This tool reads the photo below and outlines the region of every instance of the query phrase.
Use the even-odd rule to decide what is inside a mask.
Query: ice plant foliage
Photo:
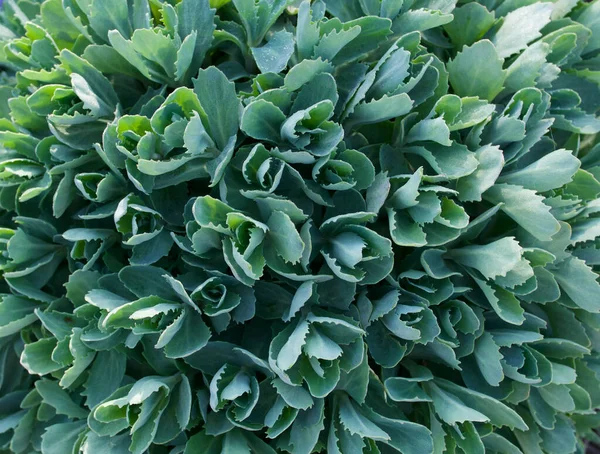
[[[0,453],[29,454],[392,454],[582,454],[600,418],[600,189],[600,0],[303,0],[3,0],[0,25]]]

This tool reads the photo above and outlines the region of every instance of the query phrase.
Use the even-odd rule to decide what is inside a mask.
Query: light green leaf
[[[193,77],[202,64],[206,53],[209,49],[213,41],[213,32],[216,27],[214,23],[215,12],[212,8],[218,8],[219,6],[213,5],[213,1],[205,0],[183,0],[177,4],[175,8],[177,13],[177,29],[180,37],[183,41],[195,33],[193,55],[188,70],[188,75]],[[180,80],[185,80],[185,77],[181,77]]]
[[[507,237],[485,245],[472,245],[450,251],[449,255],[460,264],[476,269],[487,279],[493,279],[499,276],[504,276],[520,262],[523,250],[514,237]]]
[[[573,176],[579,170],[580,164],[579,160],[571,154],[568,150],[560,149],[550,153],[524,168],[501,176],[497,182],[517,185],[540,192],[544,192],[553,189],[558,188],[572,181]]]
[[[575,304],[589,312],[595,313],[600,311],[600,285],[597,280],[597,274],[581,260],[573,257],[561,262],[558,266],[556,270],[551,270],[556,280],[562,289]]]
[[[283,345],[277,356],[277,366],[285,371],[291,368],[298,360],[302,352],[302,348],[309,331],[309,324],[305,321],[299,321],[299,322],[291,333],[289,337]]]
[[[466,405],[478,412],[483,413],[489,420],[493,424],[498,427],[507,426],[514,429],[527,430],[528,427],[520,416],[513,410],[506,405],[491,397],[481,393],[468,389],[446,380],[442,379],[436,379],[435,381],[439,388],[451,393],[462,401]]]
[[[202,349],[208,342],[211,336],[211,331],[202,319],[201,315],[194,311],[188,309],[169,326],[163,332],[159,340],[164,342],[163,337],[168,338],[168,342],[165,347],[165,355],[169,358],[184,358]]]
[[[501,362],[502,356],[499,348],[494,341],[493,337],[488,333],[484,332],[480,338],[476,341],[474,355],[477,363],[482,374],[490,386],[498,386],[504,378],[504,374],[502,369]]]
[[[113,115],[119,100],[110,82],[96,69],[85,60],[67,50],[61,51],[61,59],[63,64],[70,73],[73,85],[73,89],[93,115],[100,117]]]
[[[504,19],[502,25],[495,34],[492,40],[501,58],[506,58],[526,48],[527,44],[541,36],[540,30],[549,23],[553,8],[552,3],[541,3],[541,2],[521,7],[508,13]]]
[[[476,151],[476,157],[479,162],[476,171],[467,176],[459,179],[457,183],[457,189],[459,192],[458,198],[462,201],[481,201],[483,193],[493,186],[501,172],[504,164],[504,159],[502,151],[499,147],[491,145],[487,145]]]
[[[365,416],[350,399],[347,395],[342,395],[339,400],[340,410],[339,416],[341,425],[352,434],[357,434],[364,438],[368,438],[380,441],[386,441],[390,440],[390,436]]]
[[[453,143],[450,139],[450,131],[446,123],[443,118],[438,118],[434,119],[426,119],[421,121],[411,128],[406,137],[406,142],[409,143],[425,141],[432,141],[444,146],[449,146]]]
[[[127,357],[123,354],[114,350],[102,351],[97,353],[96,359],[90,369],[89,377],[85,385],[85,391],[81,394],[86,396],[86,405],[91,409],[106,399],[119,388],[124,377]]]
[[[431,396],[436,414],[446,423],[452,425],[456,425],[456,423],[463,423],[467,421],[478,422],[486,422],[490,420],[487,416],[472,408],[464,404],[458,397],[443,390],[434,383],[426,383],[424,386],[430,396]]]
[[[475,2],[464,4],[464,5],[453,10],[454,20],[449,23],[444,25],[444,29],[450,37],[455,47],[459,50],[466,45],[471,45],[482,38],[495,22],[495,14],[487,9],[485,5]]]
[[[456,94],[462,97],[470,96],[474,96],[491,101],[502,91],[506,77],[506,72],[503,68],[503,60],[498,53],[494,45],[488,40],[481,40],[469,47],[464,47],[462,51],[458,53],[455,58],[447,63],[450,83],[454,89]]]
[[[257,65],[262,73],[277,73],[282,72],[285,68],[294,51],[294,44],[293,35],[289,32],[283,30],[274,34],[267,43],[261,47],[251,49]]]
[[[332,64],[319,58],[314,60],[304,60],[290,69],[285,78],[284,86],[290,91],[294,91],[297,90],[305,84],[309,82],[318,75],[322,73],[330,73],[334,69]]]
[[[497,184],[487,191],[484,195],[484,199],[494,204],[502,203],[501,209],[524,229],[541,241],[549,241],[560,229],[560,225],[550,211],[550,207],[544,204],[543,198],[534,191],[516,185],[502,184]]]
[[[279,379],[274,379],[272,383],[273,387],[277,390],[278,394],[284,399],[287,404],[294,408],[306,410],[314,405],[314,401],[311,395],[305,388],[298,386],[292,386]]]
[[[34,309],[39,306],[39,303],[21,297],[10,295],[5,295],[0,302],[0,338],[10,336],[21,331],[22,329],[35,322],[37,319]]]
[[[288,215],[280,211],[274,211],[271,215],[267,223],[269,231],[266,237],[272,241],[277,252],[285,261],[293,263],[298,263],[302,257],[305,246],[294,224]]]
[[[249,104],[244,111],[241,120],[241,129],[249,136],[256,139],[277,143],[281,141],[280,130],[286,118],[282,111],[276,105],[264,100],[258,100]]]
[[[44,338],[32,343],[25,345],[24,349],[21,355],[21,365],[32,374],[45,375],[58,370],[62,368],[62,366],[52,360],[52,353],[58,344],[55,338]]]
[[[349,118],[345,124],[346,128],[353,128],[359,125],[378,123],[398,117],[407,114],[411,109],[413,102],[405,92],[400,94],[391,96],[384,95],[382,98],[368,102],[359,104],[354,110],[353,114]]]

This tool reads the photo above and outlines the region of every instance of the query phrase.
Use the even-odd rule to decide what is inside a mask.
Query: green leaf
[[[485,245],[474,245],[468,246],[458,249],[452,250],[449,255],[460,264],[476,269],[487,279],[493,279],[499,276],[504,276],[518,264],[521,259],[522,249],[518,242],[512,237],[507,237]]]
[[[386,380],[385,383],[386,390],[392,400],[399,402],[430,402],[431,398],[427,394],[418,384],[419,379],[413,379],[398,377],[391,377]]]
[[[254,48],[261,42],[269,29],[283,12],[287,4],[287,0],[275,0],[271,1],[261,0],[256,1],[252,0],[233,0],[233,3],[239,14],[242,24],[246,30],[249,45]]]
[[[457,189],[459,192],[458,198],[462,201],[481,201],[483,193],[493,186],[501,172],[504,164],[504,157],[502,151],[498,146],[488,145],[477,150],[476,157],[479,162],[476,170],[471,174],[459,179],[457,185]]]
[[[398,16],[394,21],[393,26],[394,33],[400,35],[407,34],[414,31],[426,31],[448,23],[452,21],[453,17],[451,14],[444,14],[441,10],[421,8],[421,9],[410,10],[403,14]]]
[[[448,62],[447,67],[449,74],[449,80],[456,94],[462,97],[469,96],[474,96],[491,101],[502,91],[506,77],[506,72],[503,68],[503,60],[490,40],[481,40],[471,46],[463,48],[454,59]]]
[[[332,72],[334,66],[330,63],[319,58],[314,60],[304,60],[290,69],[285,78],[284,86],[290,91],[294,91],[297,90],[305,84],[309,82],[319,74]]]
[[[23,352],[21,355],[21,364],[32,374],[45,375],[58,370],[62,368],[61,365],[52,360],[52,353],[58,344],[55,338],[44,338],[33,343],[25,345]]]
[[[369,94],[372,94],[374,98],[378,99],[388,94],[393,93],[401,87],[409,74],[411,53],[404,49],[399,47],[393,50],[381,65],[377,72],[375,80],[369,90]],[[395,46],[398,47],[398,42]]]
[[[339,400],[340,410],[339,416],[341,425],[352,434],[357,434],[364,438],[368,438],[380,441],[386,441],[390,439],[389,435],[361,413],[354,403],[346,395],[342,395]]]
[[[282,72],[285,68],[294,51],[294,44],[293,35],[289,32],[283,30],[275,33],[265,45],[259,48],[252,48],[251,50],[257,65],[262,73],[277,73]]]
[[[208,342],[211,336],[211,331],[197,312],[190,310],[186,310],[183,314],[173,322],[173,324],[166,328],[159,340],[160,343],[163,337],[169,337],[169,340],[165,347],[165,355],[169,358],[184,358],[202,349]]]
[[[337,20],[333,20],[323,24],[321,29],[325,32],[334,27],[339,30],[340,28],[346,33],[341,33],[343,39],[334,48],[343,47],[336,55],[333,61],[338,65],[342,62],[353,61],[368,54],[376,49],[385,42],[392,33],[390,20],[386,18],[368,16],[366,17],[360,17],[354,20],[346,22],[339,27]],[[353,39],[349,39],[356,34],[356,28],[360,28],[360,33]],[[347,40],[348,43],[342,46]],[[323,40],[328,40],[324,36]]]
[[[72,452],[77,441],[80,435],[85,429],[85,422],[81,421],[57,424],[48,427],[42,437],[41,448],[43,453],[52,454],[58,454],[68,452]]]
[[[409,454],[416,454],[424,452],[433,452],[433,443],[431,431],[420,424],[402,420],[388,418],[371,411],[368,412],[370,418],[374,422],[388,434],[390,438],[386,443],[397,451]]]
[[[589,312],[596,312],[600,311],[600,285],[597,281],[598,276],[581,260],[574,257],[570,257],[559,264],[556,270],[552,270],[554,277],[562,289],[575,304]]]
[[[193,212],[194,218],[199,225],[203,227],[219,228],[224,230],[228,228],[227,223],[228,214],[232,212],[233,209],[219,200],[208,196],[204,196],[196,199],[193,206]]]
[[[97,353],[96,359],[90,369],[89,377],[85,385],[85,391],[81,394],[86,396],[86,405],[91,409],[106,399],[119,388],[124,377],[127,357],[125,355],[114,350],[108,351],[101,351]]]
[[[125,454],[129,452],[130,436],[125,433],[117,436],[109,437],[111,436],[101,437],[92,432],[89,431],[82,446],[83,454],[89,454],[96,453],[105,454],[112,453]]]
[[[516,185],[502,184],[497,184],[487,191],[484,195],[484,199],[494,204],[502,203],[501,209],[525,230],[538,239],[542,241],[549,241],[554,234],[558,233],[560,226],[558,222],[550,212],[550,207],[544,204],[543,197],[539,196],[536,192]]]
[[[516,325],[521,325],[524,320],[524,311],[520,304],[518,299],[510,292],[505,289],[492,285],[475,278],[475,281],[482,291],[484,295],[498,316],[508,323]],[[500,276],[497,280],[498,281],[502,280]]]
[[[490,420],[486,415],[464,404],[459,397],[445,391],[434,383],[427,383],[425,386],[428,393],[431,396],[436,414],[446,423],[452,425],[468,421],[477,422],[486,422]]]
[[[215,67],[212,67],[205,70],[200,70],[196,79],[193,80],[194,84],[194,91],[198,97],[202,110],[200,114],[207,131],[221,151],[225,150],[232,137],[236,136],[238,131],[241,106],[236,94],[234,85],[227,78],[224,74]]]
[[[302,257],[305,245],[296,229],[294,224],[288,215],[280,211],[274,211],[269,218],[267,223],[269,230],[267,237],[272,241],[277,252],[286,262],[298,263]]]
[[[166,271],[156,267],[146,266],[129,266],[123,268],[119,273],[119,278],[125,287],[134,294],[140,298],[151,296],[162,298],[173,301],[177,301],[178,297],[164,276],[167,275]]]
[[[282,346],[277,356],[277,365],[281,370],[285,371],[291,368],[298,360],[302,352],[302,347],[305,341],[305,339],[309,331],[309,324],[305,321],[300,321],[293,330],[286,341]]]
[[[355,108],[353,113],[344,125],[348,128],[352,128],[361,125],[378,123],[398,117],[407,114],[411,109],[413,102],[405,92],[400,94],[391,96],[384,95],[382,98],[365,103],[361,103]]]
[[[213,41],[213,34],[215,27],[214,21],[215,11],[211,8],[220,6],[213,5],[211,0],[209,5],[209,0],[183,0],[177,4],[176,9],[178,21],[177,22],[177,30],[180,38],[184,40],[195,32],[193,55],[187,71],[190,76],[195,75],[197,70],[200,68],[209,49]],[[180,80],[185,80],[185,77],[180,77]]]
[[[446,380],[440,379],[435,381],[439,387],[454,395],[471,408],[486,415],[490,422],[498,427],[507,426],[513,429],[527,430],[528,428],[522,418],[513,410],[504,404],[497,400],[484,394],[467,389]]]
[[[314,48],[314,57],[323,59],[324,60],[332,61],[338,53],[361,33],[361,26],[355,26],[344,30],[334,30],[322,36],[318,44]]]
[[[486,449],[493,452],[511,454],[518,454],[522,452],[519,448],[505,438],[497,434],[492,433],[482,439],[484,445]]]
[[[37,302],[11,295],[5,295],[0,302],[0,338],[7,337],[19,332],[24,328],[35,322],[37,319],[34,309],[40,305]]]
[[[502,356],[499,348],[494,341],[493,337],[488,333],[484,332],[480,338],[476,341],[474,355],[480,370],[486,381],[492,386],[498,386],[504,378],[504,374],[502,369],[501,362]]]
[[[405,139],[407,143],[426,141],[432,141],[444,146],[451,146],[452,144],[450,137],[450,131],[446,123],[443,118],[437,118],[435,119],[425,119],[416,124],[408,133]]]
[[[64,388],[70,388],[80,376],[87,368],[95,358],[96,353],[87,347],[81,340],[82,330],[79,328],[74,328],[69,343],[69,350],[73,358],[72,366],[66,370],[59,382],[60,386]]]
[[[492,41],[498,51],[498,55],[502,58],[506,58],[526,48],[527,44],[541,36],[540,30],[550,22],[550,17],[553,10],[553,5],[546,3],[535,3],[530,5],[524,6],[508,13],[505,17],[501,26],[496,32]]]
[[[477,98],[474,97],[460,98],[461,110],[448,126],[451,131],[459,130],[472,127],[481,123],[490,118],[491,114],[493,114],[495,110],[495,106]]]
[[[282,397],[289,406],[302,410],[306,410],[314,405],[314,401],[309,392],[304,387],[292,386],[279,379],[274,379],[272,383],[273,387],[277,390],[278,394]]]
[[[573,176],[579,170],[580,164],[579,160],[566,150],[557,150],[548,154],[526,167],[522,169],[501,176],[498,180],[501,183],[516,185],[539,192],[543,192],[560,187],[572,181]]]
[[[86,61],[68,50],[61,51],[61,60],[66,69],[70,72],[74,91],[83,102],[85,107],[95,116],[100,117],[113,115],[119,100],[110,82],[97,70]]]
[[[453,10],[454,20],[449,23],[444,25],[444,29],[450,37],[455,47],[459,50],[466,45],[471,45],[482,38],[495,22],[495,16],[494,12],[489,12],[486,6],[473,1]]]
[[[65,390],[61,389],[57,382],[44,379],[36,381],[35,385],[36,389],[39,393],[45,403],[55,408],[57,413],[65,415],[73,419],[77,419],[86,418],[89,413],[76,404]]]
[[[129,20],[129,10],[128,5],[116,0],[110,0],[106,2],[91,2],[88,8],[87,16],[90,21],[90,26],[102,39],[106,40],[109,30],[118,30],[124,36],[128,38],[132,33],[132,25]]]
[[[553,69],[558,69],[553,65],[548,63],[546,59],[551,50],[550,46],[543,42],[539,41],[532,44],[523,51],[507,69],[507,76],[505,84],[506,89],[515,92],[523,88],[535,86],[538,79],[541,78],[545,71],[549,72]]]
[[[580,9],[573,15],[576,21],[582,24],[593,32],[588,41],[584,50],[586,53],[595,51],[600,47],[600,43],[598,39],[598,24],[597,22],[600,11],[596,3],[592,3]]]
[[[241,129],[249,136],[256,139],[277,143],[281,140],[280,133],[280,129],[286,118],[282,111],[275,105],[265,100],[258,100],[248,105],[244,111],[241,120]]]

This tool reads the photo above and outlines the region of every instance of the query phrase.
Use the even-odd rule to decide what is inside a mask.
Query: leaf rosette
[[[334,390],[338,383],[341,371],[349,372],[360,365],[363,353],[363,338],[364,332],[352,318],[337,315],[316,310],[300,318],[280,332],[272,341],[269,351],[269,364],[271,368],[283,382],[293,386],[301,386],[305,381],[313,397],[324,397]]]
[[[235,277],[243,283],[251,286],[253,282],[261,277],[264,269],[265,263],[263,252],[263,242],[269,227],[263,223],[235,210],[224,203],[209,196],[197,198],[193,206],[193,214],[197,227],[188,232],[194,253],[201,257],[208,252],[214,249],[222,250],[225,261]]]
[[[14,232],[5,232],[5,239],[6,255],[10,259],[5,262],[3,268],[3,277],[8,285],[23,295],[41,302],[49,302],[53,300],[54,286],[61,285],[60,280],[55,278],[55,274],[59,266],[66,257],[66,250],[63,244],[57,241],[57,233],[54,227],[46,222],[38,219],[21,217],[16,219],[19,228]]]
[[[360,212],[348,214],[343,214],[328,219],[321,225],[320,230],[324,243],[321,253],[332,272],[341,279],[350,282],[360,282],[364,284],[374,284],[382,280],[391,270],[393,263],[393,254],[391,241],[375,232],[364,225],[375,217],[375,213]]]
[[[134,383],[120,388],[91,412],[88,421],[93,432],[100,437],[114,437],[126,431],[130,440],[129,451],[133,453],[144,453],[152,443],[169,443],[184,431],[190,420],[192,401],[192,393],[189,381],[185,375],[177,375],[172,377],[148,376],[140,379]]]
[[[407,247],[417,247],[442,245],[456,239],[469,222],[469,216],[463,207],[454,200],[455,192],[448,188],[440,186],[423,184],[423,177],[422,168],[408,177],[391,177],[390,182],[389,197],[385,205],[388,216],[390,233],[391,237],[396,244]]]
[[[331,204],[329,193],[310,180],[305,180],[299,171],[291,165],[280,158],[278,149],[269,150],[262,144],[257,144],[251,148],[245,147],[239,149],[233,158],[219,186],[224,201],[232,206],[242,209],[252,209],[253,205],[252,200],[263,203],[260,199],[279,198],[289,199],[297,208],[290,206],[290,210],[298,211],[298,207],[302,207],[302,211],[309,214],[313,209],[313,203],[327,206]],[[264,204],[273,203],[265,200]]]
[[[133,247],[131,263],[137,265],[151,265],[168,254],[173,244],[173,240],[160,213],[146,206],[138,196],[130,194],[119,202],[114,211],[114,221],[118,232],[123,236],[123,244]]]
[[[357,305],[361,320],[361,325],[365,328],[367,335],[367,342],[370,354],[377,363],[389,368],[396,366],[402,358],[411,352],[415,344],[423,344],[424,348],[438,337],[441,331],[436,317],[433,311],[429,308],[426,300],[400,296],[396,289],[383,294],[380,298],[372,300],[365,294],[360,295]]]
[[[99,280],[100,287],[91,290],[85,294],[85,301],[97,311],[90,328],[96,338],[111,338],[118,342],[123,336],[128,339],[127,344],[132,348],[145,339],[157,349],[164,349],[164,353],[167,358],[180,358],[188,356],[204,347],[211,336],[211,331],[203,319],[201,310],[191,299],[180,281],[176,280],[160,269],[149,266],[130,266],[122,269],[118,275],[110,275],[105,279]],[[140,281],[144,276],[152,276],[156,280],[152,286],[140,286]]]
[[[328,274],[311,274],[310,264],[316,253],[312,248],[312,235],[317,233],[305,214],[293,202],[271,197],[256,199],[256,217],[261,218],[263,213],[267,213],[265,223],[243,212],[238,211],[220,201],[209,196],[197,198],[192,209],[195,221],[188,224],[189,251],[201,258],[200,267],[204,267],[203,263],[215,254],[220,249],[226,265],[238,280],[248,286],[252,286],[262,275],[266,266],[279,275],[295,281],[322,281],[332,279]]]
[[[239,324],[248,321],[254,316],[256,299],[253,289],[242,284],[231,276],[215,271],[203,273],[199,270],[192,275],[180,277],[192,303],[198,307],[210,320],[213,327],[218,333],[227,329],[232,321]]]
[[[247,420],[257,405],[261,397],[259,383],[254,374],[250,371],[245,370],[239,367],[224,364],[217,372],[212,379],[209,385],[210,397],[210,407],[216,414],[221,411],[226,414],[226,418],[232,425],[251,430],[255,430],[262,425]]]
[[[375,176],[375,171],[373,166],[369,159],[362,153],[358,151],[350,149],[335,153],[320,159],[315,164],[312,172],[313,180],[326,190],[344,191],[354,188],[358,190],[363,190],[369,187],[373,183]]]
[[[265,141],[274,144],[283,150],[279,154],[282,159],[291,163],[302,163],[306,164],[314,162],[319,158],[328,155],[333,151],[343,138],[343,131],[340,125],[330,120],[334,113],[334,104],[328,99],[316,103],[305,108],[290,112],[288,117],[279,106],[263,98],[251,101],[244,110],[241,122],[241,128],[249,136],[257,140]]]
[[[125,115],[115,120],[115,124],[107,128],[104,134],[104,152],[115,168],[126,168],[129,178],[137,189],[147,194],[154,190],[176,185],[198,177],[210,179],[214,186],[219,182],[233,154],[239,120],[239,103],[233,86],[217,68],[200,71],[194,82],[195,90],[184,87],[177,88],[165,100],[160,93],[148,92],[149,96],[140,107],[140,113],[133,115]],[[218,90],[211,92],[207,89],[208,84],[216,84]],[[155,105],[162,100],[162,105]]]

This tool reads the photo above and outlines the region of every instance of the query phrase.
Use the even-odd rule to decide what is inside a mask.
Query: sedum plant
[[[4,0],[0,22],[0,454],[88,454],[376,454],[583,454],[600,421],[600,200],[600,1],[566,0]]]

